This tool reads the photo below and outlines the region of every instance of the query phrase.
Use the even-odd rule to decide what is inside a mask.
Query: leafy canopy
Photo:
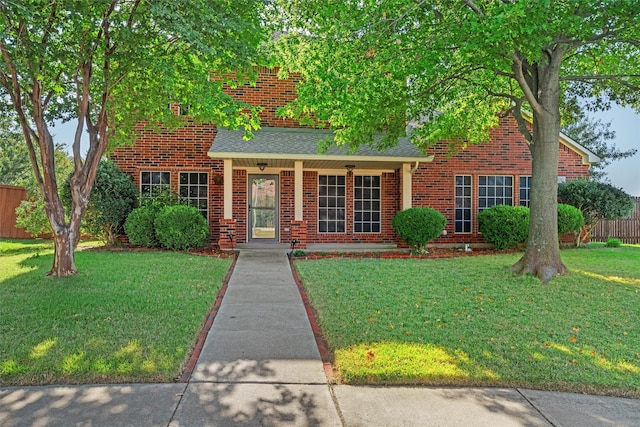
[[[300,98],[283,112],[322,125],[329,123],[337,132],[338,142],[354,145],[371,142],[375,132],[388,131],[388,137],[383,143],[390,144],[405,131],[407,121],[420,125],[413,130],[413,141],[422,146],[444,139],[454,139],[461,145],[487,141],[489,129],[497,125],[497,114],[513,113],[530,143],[534,139],[522,118],[522,110],[538,111],[536,85],[540,64],[558,66],[563,100],[567,105],[580,96],[594,96],[593,108],[605,106],[612,101],[639,107],[640,69],[640,31],[636,21],[640,13],[640,3],[627,0],[588,2],[573,0],[554,2],[534,0],[513,2],[433,1],[386,1],[331,0],[327,1],[280,1],[278,13],[286,15],[284,33],[276,42],[278,56],[286,65],[285,70],[301,72],[304,81],[299,87]],[[551,65],[553,49],[560,49],[560,63]]]

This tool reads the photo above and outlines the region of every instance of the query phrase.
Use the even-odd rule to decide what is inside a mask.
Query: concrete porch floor
[[[308,244],[306,248],[302,249],[306,252],[375,252],[390,251],[405,250],[393,244],[357,243],[353,243],[349,244]],[[286,243],[243,243],[235,245],[235,249],[255,249],[278,250],[289,251],[292,249],[290,244]]]

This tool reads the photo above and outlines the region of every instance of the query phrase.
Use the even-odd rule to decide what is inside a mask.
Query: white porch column
[[[402,166],[402,204],[401,206],[402,210],[408,209],[412,207],[412,165],[409,163],[404,163]]]
[[[295,161],[294,178],[294,220],[299,221],[303,221],[303,161]]]
[[[224,159],[223,191],[224,206],[223,213],[223,219],[233,219],[233,159]]]

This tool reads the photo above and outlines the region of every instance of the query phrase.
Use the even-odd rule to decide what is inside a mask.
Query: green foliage
[[[570,205],[559,203],[558,206],[558,215],[557,219],[558,225],[558,231],[559,237],[569,233],[576,233],[580,231],[584,224],[584,217],[581,211],[577,208]]]
[[[615,238],[608,238],[604,246],[616,248],[621,246],[621,242],[619,239]]]
[[[558,199],[563,203],[571,205],[582,211],[586,225],[593,226],[603,219],[614,220],[628,217],[632,214],[635,208],[635,202],[626,192],[609,184],[581,179],[578,179],[558,185]]]
[[[489,131],[499,123],[499,116],[515,120],[524,140],[530,143],[532,159],[532,180],[536,183],[531,202],[536,208],[531,219],[532,229],[536,236],[527,240],[526,256],[515,267],[521,272],[561,272],[557,229],[544,226],[544,219],[555,214],[561,103],[570,104],[578,98],[591,99],[590,108],[603,109],[611,101],[640,109],[640,44],[640,1],[616,0],[601,2],[585,2],[581,0],[551,1],[370,1],[315,0],[299,1],[277,0],[275,10],[284,15],[282,33],[274,40],[276,56],[283,64],[282,73],[297,72],[301,75],[296,101],[283,108],[283,114],[335,130],[335,142],[353,147],[373,141],[376,133],[386,134],[379,147],[391,145],[409,129],[412,142],[425,148],[444,140],[457,148],[489,140]]]
[[[20,180],[19,184],[27,188],[27,200],[21,202],[16,209],[17,219],[17,226],[24,229],[33,236],[37,236],[46,235],[52,233],[51,225],[45,213],[45,204],[44,199],[33,173],[29,172],[24,180]],[[65,190],[69,190],[67,177],[72,173],[73,169],[72,159],[63,150],[61,146],[56,146],[54,155],[55,159],[55,175],[57,180],[64,183],[59,189],[59,197],[64,198]]]
[[[420,253],[425,252],[428,242],[435,239],[440,235],[446,224],[446,219],[441,213],[434,209],[427,207],[414,207],[398,212],[394,217],[391,224],[401,240],[415,249]]]
[[[156,236],[159,242],[165,247],[174,250],[188,250],[205,245],[209,233],[207,221],[203,216],[195,207],[183,205],[165,206],[157,215],[154,222]]]
[[[496,205],[482,211],[478,214],[478,220],[479,230],[485,240],[491,243],[499,250],[510,248],[523,243],[527,240],[529,229],[529,209],[521,206],[516,206]]]
[[[124,228],[131,244],[151,248],[163,246],[158,240],[156,236],[155,225],[155,220],[160,211],[167,206],[179,205],[178,195],[166,189],[158,191],[151,197],[145,197],[141,202],[141,206],[133,210],[127,218],[124,224]]]
[[[32,236],[40,236],[52,233],[52,231],[50,223],[45,213],[44,206],[44,201],[42,197],[37,196],[41,193],[37,192],[38,193],[27,193],[29,194],[33,194],[33,197],[27,200],[21,201],[19,205],[16,209],[16,227],[23,228]]]
[[[155,235],[154,218],[155,220],[156,211],[148,205],[144,205],[134,209],[128,216],[124,224],[125,231],[131,244],[149,248],[158,247],[161,246]]]
[[[25,186],[29,181],[31,173],[31,166],[28,151],[21,132],[16,127],[7,117],[0,117],[0,184],[19,186]]]
[[[137,206],[138,191],[131,178],[110,160],[103,160],[99,165],[95,181],[83,219],[83,224],[91,235],[102,238],[109,245],[114,245],[116,237],[124,231],[123,226],[128,215]]]
[[[34,171],[46,197],[48,217],[56,231],[54,238],[60,246],[71,236],[79,235],[81,220],[94,183],[93,178],[103,155],[117,146],[134,141],[145,124],[148,129],[174,129],[192,123],[212,123],[231,128],[243,126],[247,135],[260,126],[259,107],[234,100],[224,90],[225,82],[232,86],[255,80],[255,67],[262,64],[262,45],[267,35],[267,27],[263,25],[265,3],[259,0],[174,0],[93,2],[52,0],[45,2],[8,1],[0,9],[1,57],[0,62],[0,84],[6,109],[19,122],[31,156],[42,154],[43,164]],[[78,124],[73,143],[74,160],[73,207],[66,213],[58,194],[58,181],[54,176],[53,141],[49,125],[58,120],[75,120]],[[73,251],[57,250],[51,275],[74,275]],[[167,105],[190,105],[189,116],[175,114]],[[83,153],[80,146],[82,134],[88,134],[88,151]]]

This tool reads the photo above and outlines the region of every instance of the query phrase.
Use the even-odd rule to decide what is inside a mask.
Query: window
[[[345,176],[324,175],[320,175],[318,187],[319,194],[318,201],[318,231],[321,233],[330,233],[345,232],[346,215],[345,211],[346,201],[346,191]]]
[[[380,232],[381,227],[380,214],[381,210],[380,181],[380,176],[354,176],[354,232],[359,233]]]
[[[189,205],[196,207],[207,219],[208,217],[208,173],[204,172],[181,172],[179,175],[179,195],[181,200],[187,200]]]
[[[455,178],[455,233],[471,233],[472,229],[472,193],[471,188],[472,177],[469,175],[457,175]]]
[[[479,211],[489,208],[495,205],[513,205],[513,177],[509,176],[481,176],[478,177],[478,189]]]
[[[152,198],[165,190],[170,190],[170,172],[150,171],[143,171],[141,174],[141,196],[144,198]]]
[[[531,180],[531,176],[521,176],[519,179],[519,185],[520,191],[519,189],[520,206],[530,207],[530,200]]]

